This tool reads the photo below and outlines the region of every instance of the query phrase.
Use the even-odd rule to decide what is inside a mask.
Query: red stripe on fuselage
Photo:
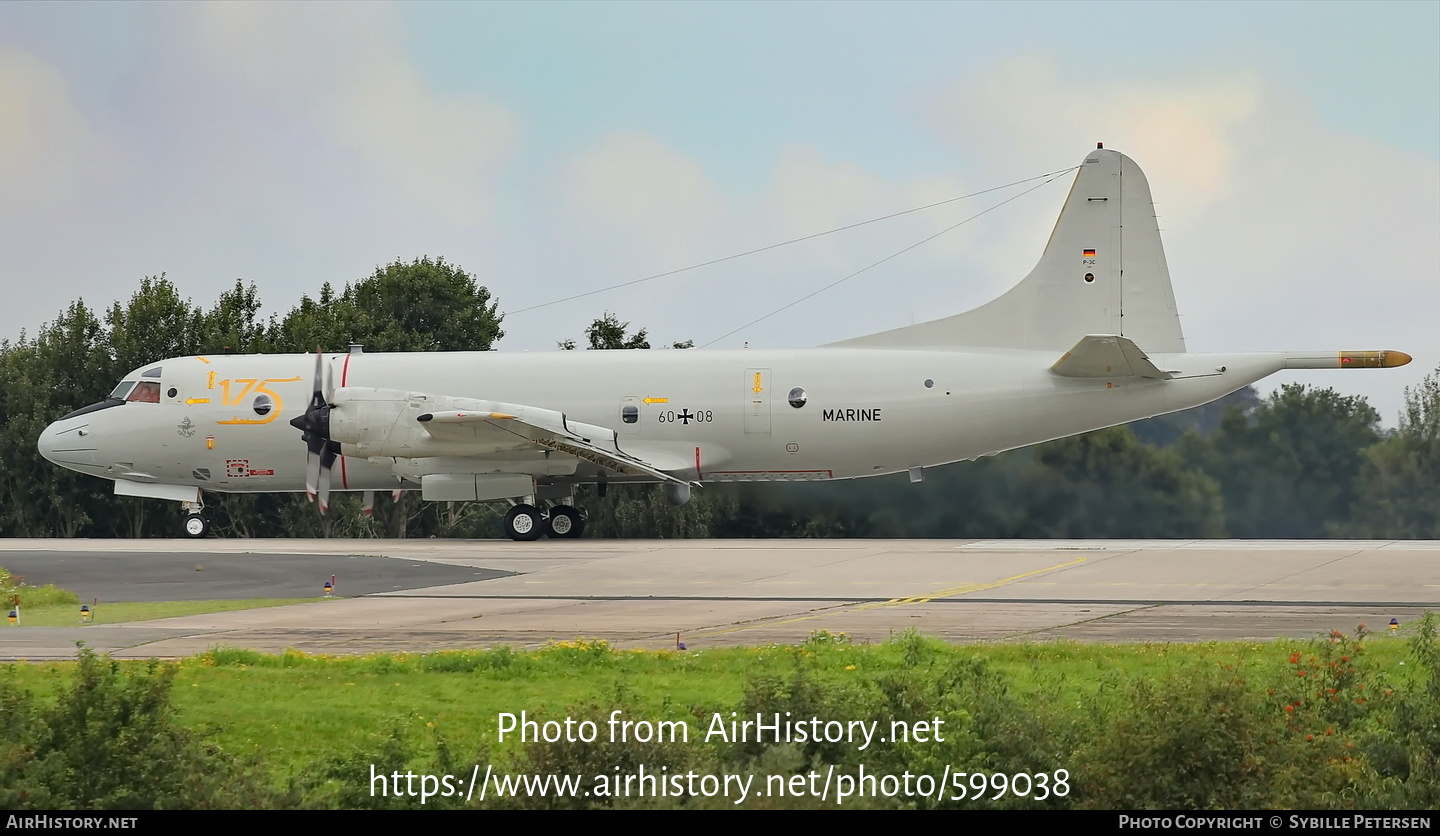
[[[348,384],[348,368],[352,354],[347,353],[342,366],[342,379],[341,384],[343,388]],[[345,462],[346,458],[342,455],[340,458],[342,486],[348,490],[348,484],[347,471]]]

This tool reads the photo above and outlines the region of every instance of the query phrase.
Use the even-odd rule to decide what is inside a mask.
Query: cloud
[[[635,263],[637,251],[645,254],[638,259],[649,265],[646,269],[671,269],[719,255],[716,243],[734,239],[725,236],[736,228],[733,211],[698,162],[652,135],[636,131],[614,133],[576,158],[568,168],[564,179],[564,201],[572,220],[598,245],[606,240]]]
[[[478,224],[491,218],[494,184],[501,166],[520,145],[520,119],[502,104],[475,93],[447,93],[434,90],[402,52],[402,23],[392,7],[382,4],[204,3],[190,7],[195,56],[217,72],[240,83],[287,111],[290,118],[313,125],[333,144],[352,153],[383,178],[397,198],[409,206],[439,213],[455,223]]]
[[[114,162],[107,145],[70,98],[68,86],[59,70],[30,53],[0,46],[0,212],[32,212],[38,208],[60,205],[93,178],[108,176]]]
[[[955,198],[967,193],[966,185],[956,178],[931,178],[894,183],[854,162],[832,160],[810,145],[793,145],[783,150],[774,168],[772,183],[765,198],[768,211],[775,221],[773,235],[804,236]],[[930,210],[884,221],[800,245],[822,256],[828,266],[854,269],[874,261],[939,232],[988,205],[975,200],[953,204],[949,209]],[[957,257],[969,247],[969,229],[962,227],[927,244],[919,258],[940,256]]]
[[[1224,196],[1232,181],[1236,152],[1231,133],[1257,114],[1263,95],[1260,80],[1250,75],[1202,75],[1195,78],[1145,81],[1073,82],[1061,76],[1053,62],[1037,58],[1017,58],[955,83],[930,107],[930,121],[938,132],[992,162],[1008,166],[1012,161],[1033,167],[1040,160],[1079,161],[1078,155],[1098,141],[1118,150],[1145,148],[1147,170],[1163,176],[1178,193],[1173,200],[1204,206]]]

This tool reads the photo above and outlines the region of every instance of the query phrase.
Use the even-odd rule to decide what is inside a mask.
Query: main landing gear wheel
[[[582,535],[584,527],[584,521],[577,509],[568,505],[556,505],[549,510],[546,528],[548,536],[556,538],[576,538]]]
[[[525,504],[517,504],[510,509],[506,515],[504,522],[505,535],[513,540],[522,541],[531,541],[539,539],[545,531],[546,525],[543,516],[538,508]]]
[[[183,523],[184,531],[187,537],[194,539],[198,539],[206,537],[209,533],[211,527],[209,521],[202,515],[198,513],[193,513],[186,516]]]

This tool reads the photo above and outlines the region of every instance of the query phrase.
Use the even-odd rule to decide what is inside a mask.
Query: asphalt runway
[[[3,567],[33,586],[52,584],[76,592],[83,601],[124,602],[182,601],[267,598],[310,598],[323,596],[325,582],[344,583],[343,595],[357,596],[438,586],[498,577],[509,573],[440,563],[357,554],[224,554],[194,550],[193,543],[189,551],[115,551],[105,552],[3,551]]]
[[[105,582],[147,599],[313,595],[331,574],[339,575],[343,600],[123,624],[0,628],[0,659],[72,658],[77,640],[118,657],[180,657],[218,646],[328,653],[437,650],[507,644],[523,648],[578,637],[606,639],[619,648],[673,648],[677,635],[692,650],[726,645],[800,642],[819,629],[847,633],[857,642],[878,641],[909,627],[956,642],[1077,640],[1170,642],[1307,637],[1364,625],[1381,633],[1392,618],[1406,625],[1427,611],[1440,611],[1440,541],[599,541],[333,541],[299,540],[121,541],[0,540],[0,564],[39,583],[52,576],[77,592]]]

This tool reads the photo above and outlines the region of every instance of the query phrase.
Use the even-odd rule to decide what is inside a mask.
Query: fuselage
[[[1155,362],[1177,372],[1175,379],[1078,379],[1056,375],[1052,352],[984,348],[931,350],[824,348],[768,351],[651,350],[536,353],[351,353],[325,356],[327,390],[368,387],[438,396],[502,401],[560,411],[569,419],[616,430],[619,449],[692,481],[794,481],[858,478],[959,461],[1206,403],[1283,367],[1284,355],[1158,355]],[[305,490],[306,447],[289,421],[305,411],[314,383],[315,356],[295,354],[187,357],[164,360],[126,377],[132,399],[61,418],[45,431],[38,445],[47,458],[68,468],[110,479],[236,492]],[[542,483],[595,481],[606,476],[595,464],[534,450],[525,457],[498,455],[443,463],[441,469],[527,471]],[[418,487],[403,480],[406,462],[362,455],[346,444],[333,475],[337,491]],[[158,398],[132,398],[149,382],[158,386]]]

